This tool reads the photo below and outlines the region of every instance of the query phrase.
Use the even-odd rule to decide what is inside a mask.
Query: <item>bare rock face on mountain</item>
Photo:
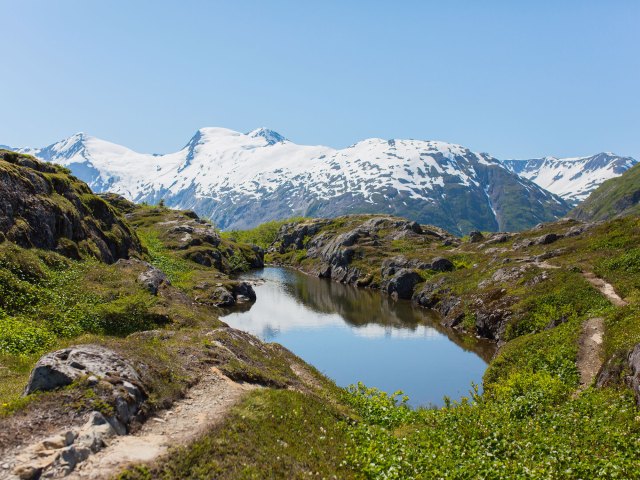
[[[140,251],[139,239],[123,219],[118,211],[102,199],[91,192],[87,185],[72,176],[63,168],[39,161],[29,156],[0,150],[0,231],[5,238],[23,247],[33,247],[52,250],[73,258],[90,255],[110,263],[120,258],[127,258],[131,253]]]

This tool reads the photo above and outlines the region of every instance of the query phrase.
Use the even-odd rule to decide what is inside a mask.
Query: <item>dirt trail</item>
[[[533,262],[533,265],[537,266],[538,268],[545,269],[558,269],[562,267],[560,267],[552,264],[544,260],[538,260]]]
[[[111,478],[132,463],[148,462],[156,459],[167,453],[171,447],[187,445],[213,426],[222,421],[227,413],[248,391],[259,387],[255,385],[238,383],[229,379],[213,366],[207,371],[196,385],[189,390],[184,398],[174,403],[171,408],[159,412],[147,420],[139,430],[131,435],[111,436],[105,439],[106,446],[76,465],[74,470],[66,476],[54,467],[44,467],[43,475],[48,478],[89,479],[102,479]],[[40,452],[35,457],[49,457],[55,451],[38,449],[39,442],[15,449],[7,458],[0,459],[0,479],[37,478],[37,474],[22,476],[13,468],[30,469],[38,463],[31,455],[24,456],[33,446]],[[57,445],[50,448],[59,448],[65,445]],[[58,432],[64,436],[65,432]]]
[[[615,291],[614,287],[601,278],[597,277],[594,273],[590,272],[584,272],[583,277],[596,288],[605,296],[610,300],[612,304],[619,307],[628,305],[628,303],[621,298]]]
[[[577,360],[577,365],[580,375],[580,385],[578,392],[582,391],[592,384],[602,365],[603,359],[603,343],[605,326],[604,325],[604,319],[599,317],[593,317],[584,322],[579,342],[579,348]],[[591,272],[584,272],[583,277],[598,290],[614,305],[620,307],[628,305],[615,291],[613,286]]]
[[[215,368],[189,391],[186,397],[177,402],[169,409],[148,420],[139,431],[131,435],[115,437],[108,446],[82,463],[65,479],[97,479],[110,478],[119,472],[129,464],[154,460],[167,452],[169,448],[188,444],[214,425],[220,422],[231,407],[236,404],[247,391],[256,387],[252,385],[236,383],[230,380]]]
[[[580,375],[580,386],[578,391],[582,391],[592,384],[602,364],[602,350],[604,334],[604,319],[599,317],[589,319],[583,323],[581,335],[579,341],[579,349],[577,359],[577,365]]]

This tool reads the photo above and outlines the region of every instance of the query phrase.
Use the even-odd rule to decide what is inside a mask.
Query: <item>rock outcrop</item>
[[[147,269],[141,273],[139,275],[137,279],[139,283],[143,284],[148,291],[154,295],[157,295],[159,288],[163,285],[172,285],[166,274],[159,269],[145,262]]]
[[[240,244],[222,239],[218,230],[208,221],[200,218],[194,212],[186,210],[173,210],[162,207],[156,207],[151,209],[135,209],[127,215],[128,220],[135,226],[153,223],[155,228],[161,232],[160,239],[164,247],[174,251],[183,258],[189,260],[206,267],[213,267],[224,273],[232,273],[246,270],[250,268],[260,268],[264,266],[264,250],[254,245]]]
[[[415,286],[419,283],[423,281],[421,276],[416,271],[404,268],[395,271],[395,273],[391,276],[382,281],[381,287],[382,291],[395,297],[395,298],[406,299],[411,299]]]
[[[9,240],[23,247],[32,247],[54,250],[73,259],[86,255],[94,256],[110,264],[120,258],[128,258],[131,253],[141,251],[138,238],[114,207],[98,196],[93,194],[87,185],[70,175],[65,168],[41,162],[30,156],[0,150],[0,232]]]
[[[222,308],[226,308],[231,307],[239,303],[248,302],[253,302],[257,299],[254,289],[250,283],[243,281],[236,281],[224,284],[222,283],[210,284],[206,281],[195,286],[196,291],[201,292],[196,296],[196,300],[201,303],[211,305]]]
[[[404,272],[401,276],[396,276],[397,269],[431,269],[443,272],[454,268],[449,260],[442,258],[435,258],[429,262],[414,260],[398,257],[383,265],[380,284],[365,274],[354,263],[358,260],[365,260],[361,248],[381,246],[382,241],[402,241],[421,240],[428,238],[439,241],[452,240],[456,238],[439,229],[425,229],[418,223],[393,217],[375,216],[358,224],[351,229],[340,232],[324,231],[323,228],[331,224],[331,220],[309,220],[298,223],[286,224],[282,226],[270,250],[281,254],[296,250],[306,249],[306,257],[318,260],[311,273],[323,278],[328,278],[343,283],[374,288],[380,288],[391,293],[395,293],[400,298],[410,298],[412,289],[421,279],[418,273]]]
[[[12,472],[16,478],[28,480],[42,478],[60,478],[69,474],[92,454],[104,448],[111,437],[129,433],[130,424],[144,414],[143,405],[147,395],[138,372],[128,361],[114,351],[98,345],[88,344],[71,347],[46,354],[38,361],[32,372],[25,391],[25,396],[37,391],[46,391],[59,388],[80,380],[86,382],[87,388],[93,388],[101,392],[102,399],[109,405],[112,412],[109,416],[97,411],[90,412],[86,421],[82,427],[65,431],[25,448],[16,458],[16,466]]]
[[[99,379],[108,378],[114,378],[120,381],[141,385],[141,380],[134,368],[122,357],[114,351],[98,345],[86,344],[67,348],[48,353],[39,359],[32,371],[25,390],[25,395],[38,391],[48,391],[69,385],[80,378],[93,376]]]

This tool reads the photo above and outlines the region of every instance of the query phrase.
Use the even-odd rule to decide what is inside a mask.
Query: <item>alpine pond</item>
[[[243,279],[256,281],[257,301],[248,310],[231,312],[223,318],[229,325],[252,333],[267,341],[278,342],[295,353],[343,386],[359,382],[390,392],[401,390],[409,396],[411,405],[442,405],[444,395],[456,400],[468,394],[473,383],[480,384],[487,362],[493,354],[494,346],[443,328],[437,321],[436,313],[413,305],[407,301],[396,301],[375,291],[357,288],[306,275],[294,270],[276,267],[269,267],[243,275]]]

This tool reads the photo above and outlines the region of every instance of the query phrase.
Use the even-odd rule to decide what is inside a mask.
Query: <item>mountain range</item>
[[[296,216],[330,217],[351,213],[387,213],[442,227],[457,235],[474,230],[520,230],[544,221],[550,221],[565,215],[575,203],[606,179],[616,176],[636,162],[630,158],[606,153],[580,159],[499,160],[485,153],[475,153],[462,146],[439,141],[366,139],[343,149],[295,144],[276,132],[262,127],[245,134],[224,128],[202,128],[179,151],[167,154],[145,154],[81,133],[43,148],[20,148],[14,150],[65,166],[97,192],[111,191],[137,202],[157,203],[162,199],[169,206],[193,210],[225,229],[249,228],[265,221]]]
[[[631,157],[622,157],[610,152],[603,152],[595,155],[583,157],[563,158],[548,157],[526,160],[504,160],[503,163],[507,168],[525,178],[529,179],[547,190],[560,196],[568,202],[575,205],[586,199],[600,184],[609,179],[619,176],[638,162]]]
[[[640,214],[640,165],[637,164],[618,177],[612,178],[604,182],[583,202],[570,212],[569,216],[582,221],[600,221],[618,217]]]

